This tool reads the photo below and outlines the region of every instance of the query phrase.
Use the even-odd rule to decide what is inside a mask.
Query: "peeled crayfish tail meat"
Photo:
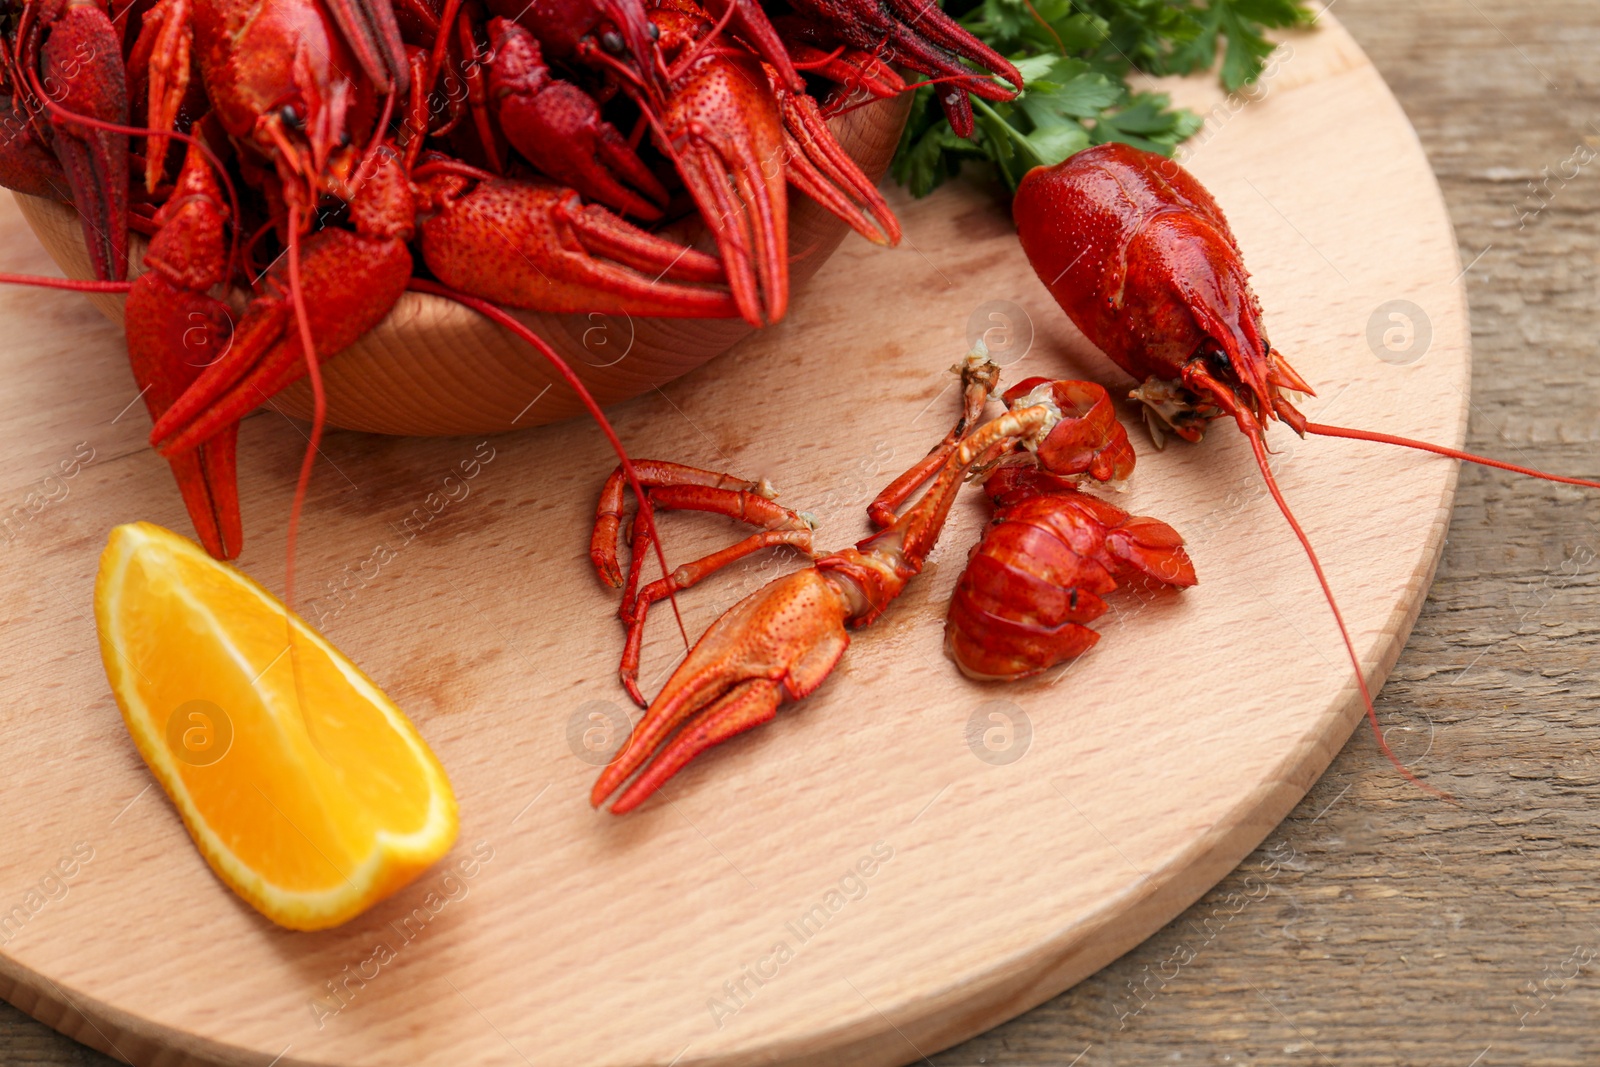
[[[1075,484],[1036,468],[1003,467],[991,475],[984,487],[997,507],[957,584],[947,616],[945,648],[964,674],[978,680],[1018,680],[1036,675],[1091,649],[1101,636],[1088,626],[1108,610],[1105,597],[1126,584],[1188,588],[1198,581],[1181,536],[1164,522],[1126,512],[1079,489]]]

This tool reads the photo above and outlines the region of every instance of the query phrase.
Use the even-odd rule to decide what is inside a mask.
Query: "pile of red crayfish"
[[[234,454],[238,418],[306,374],[320,397],[319,366],[379,322],[407,287],[454,297],[488,314],[490,303],[554,312],[744,318],[758,327],[783,317],[788,299],[787,189],[792,185],[877,243],[896,244],[900,227],[875,188],[833,137],[825,119],[861,103],[907,91],[902,69],[941,85],[940,100],[957,132],[972,131],[971,95],[1008,100],[1023,86],[1018,70],[932,5],[899,0],[288,0],[18,0],[0,19],[0,98],[6,135],[0,142],[0,185],[75,204],[98,281],[61,286],[128,294],[126,321],[131,365],[155,424],[151,441],[171,463],[197,531],[212,555],[231,559],[241,545]],[[128,284],[128,230],[152,236],[143,276]],[[251,294],[240,314],[218,298],[232,288]],[[705,251],[690,246],[700,229],[676,224],[697,215],[709,237]]]

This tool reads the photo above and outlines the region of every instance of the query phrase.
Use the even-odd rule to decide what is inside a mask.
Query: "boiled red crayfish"
[[[1383,740],[1359,659],[1317,555],[1277,486],[1267,461],[1266,426],[1279,419],[1296,432],[1398,445],[1563,483],[1600,488],[1600,482],[1554,475],[1406,437],[1310,422],[1284,394],[1285,389],[1310,394],[1315,391],[1268,342],[1260,303],[1251,289],[1240,248],[1213,196],[1186,170],[1172,160],[1121,144],[1105,144],[1082,152],[1055,166],[1034,168],[1021,182],[1012,208],[1023,250],[1049,291],[1089,341],[1142,384],[1130,395],[1142,404],[1153,430],[1199,441],[1209,420],[1229,416],[1247,437],[1266,486],[1305,551],[1334,616],[1355,671],[1355,677],[1380,748],[1410,778]]]
[[[1010,676],[1028,674],[1065,639],[1081,643],[1099,594],[1109,592],[1117,577],[1146,577],[1159,584],[1193,585],[1193,570],[1174,531],[1155,520],[1135,519],[1078,491],[1068,479],[1081,473],[1102,480],[1131,472],[1133,453],[1102,389],[1089,383],[1031,380],[1007,393],[1008,412],[973,429],[998,379],[998,368],[981,357],[971,357],[962,368],[964,411],[951,433],[921,461],[879,495],[870,512],[881,531],[844,550],[823,555],[809,567],[775,580],[729,609],[701,637],[652,702],[622,749],[597,780],[590,799],[598,807],[627,783],[610,810],[619,815],[635,808],[703,750],[773,718],[783,701],[803,699],[822,683],[849,645],[848,632],[875,621],[921,570],[964,480],[974,471],[1002,465],[993,477],[1010,486],[999,516],[1027,496],[1059,535],[1053,563],[1060,562],[1058,600],[1073,600],[1074,608],[1053,617],[1050,602],[1018,603],[1011,619],[993,618],[991,626],[1011,629],[987,644],[973,611],[951,624],[963,634],[956,657],[966,670],[974,661]],[[780,543],[811,554],[810,520],[773,502],[770,485],[677,465],[644,461],[636,465],[653,509],[693,509],[726,515],[762,527],[740,543],[678,568],[640,590],[638,565],[654,538],[653,528],[634,526],[632,564],[625,583],[616,555],[623,501],[621,475],[613,475],[601,495],[591,547],[592,560],[603,581],[625,588],[621,614],[629,630],[621,675],[636,700],[639,641],[649,604],[691,586],[738,558]],[[1016,659],[1016,630],[1032,627],[1035,645],[1012,670],[963,657],[977,645]],[[915,504],[897,515],[894,510],[931,477],[934,483]],[[983,560],[1004,556],[991,542]]]

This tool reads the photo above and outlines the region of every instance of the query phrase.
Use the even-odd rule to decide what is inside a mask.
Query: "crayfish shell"
[[[946,650],[965,675],[980,680],[1018,680],[1031,677],[1092,649],[1101,636],[1088,626],[1106,612],[1105,596],[1131,583],[1184,588],[1196,584],[1196,574],[1178,533],[1159,520],[1129,515],[1117,507],[1076,490],[1018,494],[1022,498],[1006,502],[1004,477],[992,477],[988,488],[999,504],[957,585],[946,621]]]
[[[324,366],[328,425],[346,429],[411,436],[495,433],[563,420],[584,413],[578,402],[538,355],[486,319],[439,297],[407,291],[384,321]],[[514,312],[564,356],[602,405],[620,402],[676,379],[728,350],[754,330],[740,319],[651,319],[602,314],[564,315]],[[874,182],[886,172],[909,112],[911,94],[868,104],[829,121],[840,143]],[[795,293],[820,269],[850,230],[847,224],[807,198],[790,193],[790,285]],[[70,278],[93,278],[76,213],[68,205],[15,193],[24,217],[50,255]],[[278,409],[298,418],[310,418],[310,391],[302,380],[271,401]],[[106,317],[121,325],[124,300],[119,296],[92,295],[88,297]],[[130,242],[130,278],[140,273],[147,240],[136,236]]]

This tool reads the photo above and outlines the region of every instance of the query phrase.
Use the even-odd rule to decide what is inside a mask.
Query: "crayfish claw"
[[[63,90],[49,94],[59,108],[49,118],[54,151],[69,182],[97,279],[121,280],[127,275],[129,162],[128,136],[73,119],[71,113],[125,127],[130,119],[125,72],[120,59],[120,35],[105,12],[90,0],[68,0],[41,48],[42,72],[46,84],[64,86]]]
[[[778,683],[763,679],[747,681],[736,686],[672,738],[613,804],[611,813],[621,815],[637,807],[698,754],[753,727],[774,719],[784,693]]]
[[[812,567],[772,581],[725,612],[701,637],[638,722],[619,756],[606,767],[592,790],[591,803],[598,808],[638,771],[639,776],[613,805],[612,812],[620,815],[643,802],[695,755],[773,717],[784,699],[800,700],[822,683],[849,645],[844,625],[851,606],[833,578]]]
[[[728,289],[721,284],[722,265],[714,258],[633,226],[598,204],[585,204],[574,190],[545,181],[493,179],[481,182],[469,192],[447,189],[438,194],[440,210],[420,226],[420,242],[427,265],[444,284],[499,303],[546,312],[620,314],[660,317],[730,317],[738,313]]]
[[[601,114],[600,105],[577,85],[553,76],[545,62],[540,44],[534,34],[514,22],[498,18],[488,24],[494,55],[489,74],[489,98],[494,101],[503,132],[509,142],[541,171],[583,195],[624,213],[652,221],[660,218],[670,194],[617,131]]]
[[[235,558],[242,548],[242,528],[236,474],[237,422],[213,437],[197,449],[168,460],[196,533],[202,545],[213,558],[226,561]]]
[[[873,243],[893,247],[901,240],[900,224],[875,186],[833,136],[815,100],[807,94],[788,92],[779,85],[776,71],[768,71],[780,104],[785,127],[786,171],[791,185],[825,208]]]

